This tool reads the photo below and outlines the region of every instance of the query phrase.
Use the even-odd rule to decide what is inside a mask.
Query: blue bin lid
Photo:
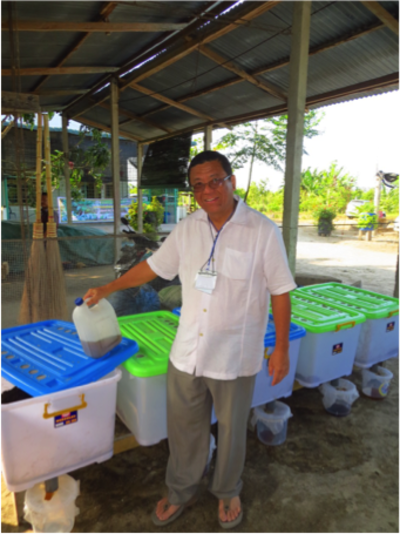
[[[178,307],[174,309],[173,308],[172,313],[173,313],[178,316],[180,317],[181,315],[181,307]]]
[[[264,347],[270,347],[275,346],[276,340],[276,333],[275,326],[272,314],[269,314],[269,321],[267,327],[267,331],[264,340]],[[303,327],[298,325],[291,322],[290,325],[289,337],[289,341],[290,341],[304,337],[306,335],[306,331]]]
[[[92,382],[106,375],[138,351],[138,344],[133,340],[122,338],[122,342],[101,358],[93,359],[85,354],[74,325],[68,322],[55,320],[50,320],[2,330],[1,353],[1,375],[10,382],[34,397],[67,389]]]

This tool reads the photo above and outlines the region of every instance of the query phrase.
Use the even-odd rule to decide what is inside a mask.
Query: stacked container
[[[375,364],[394,357],[398,357],[399,347],[399,300],[395,298],[338,283],[329,283],[303,287],[297,291],[314,297],[321,298],[326,302],[334,305],[338,304],[363,314],[366,318],[361,330],[354,363],[358,366],[365,369]]]
[[[2,469],[8,489],[15,492],[27,489],[38,483],[93,463],[105,461],[113,455],[116,398],[117,385],[122,373],[115,367],[137,350],[137,344],[133,341],[125,339],[116,347],[102,358],[95,360],[84,353],[73,324],[61,321],[46,321],[2,330],[2,376],[34,397],[2,405]]]
[[[302,339],[295,378],[303,386],[313,388],[323,383],[351,374],[356,353],[361,327],[365,320],[365,316],[358,311],[338,304],[327,303],[324,299],[316,298],[301,290],[297,289],[291,293],[292,315],[292,322],[305,328],[306,336]]]
[[[167,437],[166,392],[166,376],[170,351],[175,338],[179,322],[179,318],[171,312],[163,311],[159,311],[117,318],[123,336],[137,341],[139,345],[139,351],[121,365],[122,378],[118,385],[117,398],[117,414],[128,428],[134,435],[139,444],[147,446],[155,444]]]

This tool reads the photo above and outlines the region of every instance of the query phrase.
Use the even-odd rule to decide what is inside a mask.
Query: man
[[[218,152],[206,151],[194,157],[189,168],[189,180],[197,202],[202,208],[180,222],[155,254],[112,283],[96,289],[89,290],[85,296],[91,304],[117,290],[146,283],[158,275],[169,280],[180,274],[183,301],[179,328],[171,352],[167,378],[167,420],[170,454],[166,477],[168,497],[159,501],[152,515],[153,522],[160,526],[172,522],[194,501],[207,460],[209,449],[211,410],[213,404],[218,422],[218,444],[216,465],[209,489],[219,500],[218,517],[222,528],[231,528],[239,524],[243,516],[239,495],[242,488],[241,476],[245,458],[247,423],[256,375],[261,368],[264,348],[263,341],[267,325],[270,294],[276,329],[276,346],[268,364],[273,386],[288,374],[289,366],[290,291],[296,287],[288,267],[282,239],[278,227],[266,217],[250,208],[234,195],[236,180],[228,160]]]

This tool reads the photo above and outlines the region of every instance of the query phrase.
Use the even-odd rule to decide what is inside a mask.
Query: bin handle
[[[395,310],[394,310],[390,312],[389,313],[388,317],[390,318],[391,317],[395,314],[398,314],[399,310],[399,309]]]
[[[48,408],[50,405],[50,403],[46,403],[44,406],[44,411],[43,418],[46,419],[52,418],[58,416],[59,416],[67,412],[75,411],[86,408],[87,406],[87,402],[83,399],[85,398],[85,394],[81,394],[83,395],[80,395],[81,400],[81,404],[73,407],[67,408],[64,409],[57,412],[49,413],[48,412]]]
[[[351,325],[350,328],[354,327],[356,323],[356,321],[347,321],[349,322],[342,323],[337,325],[336,327],[336,331],[342,330],[340,329],[343,327],[349,325]]]

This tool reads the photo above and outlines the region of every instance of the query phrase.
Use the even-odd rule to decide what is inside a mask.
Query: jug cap
[[[80,297],[75,300],[75,304],[78,306],[81,306],[84,302],[83,298]]]

